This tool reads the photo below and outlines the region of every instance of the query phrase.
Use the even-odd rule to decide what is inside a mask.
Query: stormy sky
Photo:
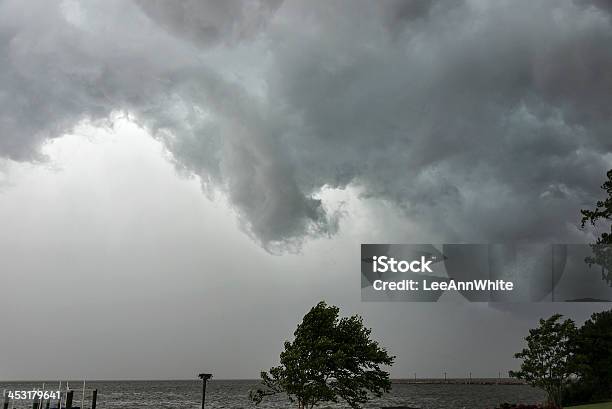
[[[308,308],[322,299],[341,306],[345,314],[361,313],[376,335],[398,358],[391,375],[458,376],[491,376],[515,367],[512,357],[527,329],[541,316],[560,311],[580,320],[604,306],[521,305],[513,306],[360,303],[359,243],[588,242],[598,232],[579,229],[579,210],[602,198],[599,187],[612,163],[612,6],[605,0],[482,1],[233,1],[1,0],[0,9],[0,379],[73,378],[188,378],[205,369],[225,378],[253,378],[276,362],[282,343]]]

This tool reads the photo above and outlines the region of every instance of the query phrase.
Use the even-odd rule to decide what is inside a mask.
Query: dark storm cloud
[[[197,50],[169,36],[135,7],[123,2],[92,3],[87,6],[68,2],[32,2],[25,11],[22,2],[2,2],[0,41],[0,53],[3,63],[0,98],[4,107],[0,119],[0,153],[14,160],[40,159],[39,145],[47,139],[59,136],[81,119],[103,120],[114,110],[127,110],[166,142],[181,166],[201,175],[204,182],[226,192],[251,234],[267,246],[272,241],[289,241],[310,232],[314,234],[329,230],[331,226],[318,200],[304,195],[295,184],[291,167],[282,147],[276,143],[279,125],[276,121],[264,119],[261,104],[237,86],[228,83],[194,56]],[[228,15],[225,23],[237,30],[239,24]]]
[[[602,9],[569,2],[456,2],[451,7],[442,2],[286,2],[277,10],[278,2],[95,2],[89,3],[4,1],[0,6],[0,102],[0,154],[16,160],[37,159],[41,141],[58,136],[82,118],[105,119],[112,110],[126,110],[164,142],[178,166],[201,176],[205,187],[226,193],[248,232],[268,248],[298,243],[305,236],[334,233],[335,219],[316,197],[322,187],[361,186],[364,195],[389,201],[402,209],[408,217],[438,232],[449,241],[568,240],[579,238],[574,228],[580,207],[595,200],[597,188],[611,162],[612,96],[612,25]],[[251,82],[226,79],[233,67],[253,67],[265,91],[257,95]],[[233,57],[220,62],[210,58],[212,48]],[[259,53],[246,54],[240,41],[258,47]]]
[[[281,4],[283,0],[228,0],[224,1],[204,0],[182,0],[169,2],[162,0],[136,0],[145,13],[171,32],[196,43],[207,46],[219,42],[234,42],[251,36],[262,28]]]
[[[141,51],[134,45],[140,43],[149,47],[157,40],[160,46],[169,45],[157,36],[150,37],[145,26],[141,32],[130,31],[125,18],[118,11],[100,5],[85,12],[76,3],[49,1],[34,1],[27,4],[15,1],[5,1],[0,4],[0,57],[2,64],[0,75],[0,100],[3,108],[0,114],[0,153],[16,160],[27,160],[39,157],[38,147],[45,139],[57,137],[83,118],[97,119],[106,117],[112,109],[125,109],[130,104],[140,106],[161,93],[166,87],[163,82],[151,80],[173,69],[173,64],[164,57],[157,57],[149,51]],[[85,28],[86,19],[97,13],[114,23],[112,27],[102,21],[96,22]],[[180,63],[180,54],[169,49],[165,52]],[[113,42],[120,38],[124,43],[121,47]]]
[[[319,185],[326,183],[342,186],[352,182],[366,187],[366,194],[385,198],[404,208],[411,217],[436,228],[452,241],[567,240],[578,239],[573,230],[581,204],[591,203],[606,169],[610,166],[612,106],[608,102],[612,89],[612,51],[609,47],[612,31],[609,21],[600,14],[568,3],[540,2],[532,4],[500,3],[470,3],[429,14],[427,24],[406,25],[404,33],[390,40],[369,21],[354,28],[355,15],[338,13],[335,20],[315,35],[291,36],[292,42],[275,54],[278,70],[269,75],[275,95],[299,114],[303,127],[292,134],[304,180]]]
[[[411,1],[397,0],[391,0],[382,4],[383,14],[386,18],[386,22],[392,32],[397,32],[405,29],[407,25],[417,23],[420,21],[426,22],[436,11],[445,12],[450,8],[462,6],[463,1],[448,2],[437,0],[415,0]]]
[[[578,5],[579,4],[586,6],[593,6],[603,11],[605,11],[609,13],[612,13],[612,1],[608,0],[576,0]]]

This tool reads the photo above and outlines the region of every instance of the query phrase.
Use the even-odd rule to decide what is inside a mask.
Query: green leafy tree
[[[510,376],[526,381],[530,385],[543,389],[547,394],[549,404],[561,408],[563,391],[574,371],[573,353],[574,349],[573,343],[576,335],[576,326],[570,318],[560,322],[562,315],[556,314],[545,320],[541,318],[539,327],[530,330],[528,335],[525,339],[528,346],[514,356],[523,360],[519,371],[510,371]]]
[[[389,392],[391,387],[389,376],[380,366],[391,366],[394,360],[378,343],[370,338],[371,330],[364,327],[362,317],[356,316],[339,318],[339,308],[320,302],[306,314],[294,333],[294,342],[285,341],[284,350],[280,355],[280,365],[261,373],[262,387],[249,393],[251,400],[258,404],[267,396],[285,392],[291,401],[297,403],[299,409],[309,409],[321,402],[337,402],[341,398],[353,408],[358,408],[373,395],[379,397],[385,392]]]
[[[591,247],[593,252],[593,256],[589,257],[585,260],[590,266],[599,265],[601,269],[602,279],[612,286],[612,222],[610,228],[610,232],[604,232],[598,237],[596,242]],[[581,223],[583,228],[588,223],[595,227],[599,221],[608,221],[612,220],[612,170],[607,172],[607,180],[600,186],[607,194],[607,198],[597,202],[594,210],[585,209],[581,210],[582,218]]]
[[[576,339],[576,356],[577,370],[580,382],[591,391],[591,399],[607,399],[612,397],[612,310],[603,312],[595,313],[583,325],[578,331]]]

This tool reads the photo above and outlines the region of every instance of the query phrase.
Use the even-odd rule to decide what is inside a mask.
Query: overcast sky
[[[398,358],[391,376],[467,376],[495,376],[517,366],[512,358],[526,332],[540,317],[559,311],[580,321],[606,306],[596,304],[503,306],[360,302],[359,243],[588,242],[594,233],[579,229],[579,210],[602,198],[599,186],[612,165],[612,7],[604,0],[480,1],[228,1],[1,0],[0,9],[0,379],[81,378],[190,378],[202,371],[214,372],[216,378],[252,378],[276,363],[284,341],[307,310],[322,298],[341,307],[344,314],[361,313],[377,338]]]

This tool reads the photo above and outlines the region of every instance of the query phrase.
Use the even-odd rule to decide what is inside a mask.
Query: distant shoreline
[[[394,384],[424,384],[431,385],[435,384],[474,385],[527,385],[523,381],[511,378],[450,378],[446,379],[440,378],[425,378],[421,379],[417,378],[418,379],[393,379],[390,381]]]

